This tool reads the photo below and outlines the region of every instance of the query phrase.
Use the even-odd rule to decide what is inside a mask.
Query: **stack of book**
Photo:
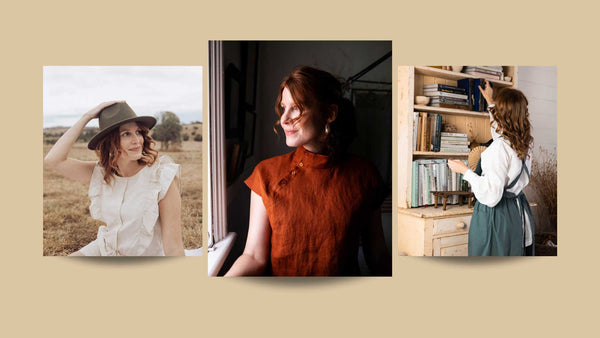
[[[439,114],[423,112],[414,112],[413,117],[413,151],[434,152],[455,152],[464,153],[469,152],[469,142],[466,134],[460,133],[452,133],[442,132],[443,129],[442,116]]]
[[[467,153],[470,151],[468,138],[466,134],[460,133],[441,132],[440,139],[440,147],[439,151],[444,152],[450,152]]]
[[[440,152],[442,123],[442,116],[438,114],[422,112],[414,112],[413,117],[413,151]]]
[[[462,174],[455,173],[450,170],[445,159],[435,159],[431,160],[417,160],[412,162],[412,179],[411,202],[411,207],[416,207],[434,205],[434,197],[431,191],[469,191],[467,182],[463,179]],[[458,196],[450,196],[447,203],[454,204],[458,203]],[[438,204],[444,203],[441,198],[438,198]],[[464,161],[466,165],[468,161]]]
[[[502,80],[504,77],[502,66],[466,66],[463,71],[464,73],[483,78],[487,79],[496,80]]]
[[[429,84],[424,86],[424,91],[423,95],[430,97],[430,106],[448,108],[465,109],[470,110],[470,102],[465,88],[459,88],[459,87],[441,84]]]

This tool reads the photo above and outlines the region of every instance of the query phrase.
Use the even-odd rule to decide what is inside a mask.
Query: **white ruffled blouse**
[[[97,238],[79,251],[86,256],[164,256],[161,233],[161,227],[158,204],[165,196],[175,176],[180,180],[180,165],[173,163],[172,159],[167,156],[162,156],[150,167],[146,166],[133,176],[129,177],[116,177],[112,185],[108,185],[103,179],[104,169],[97,164],[94,168],[89,187],[90,211],[92,218],[105,222],[106,226],[99,226]]]
[[[497,125],[490,113],[491,131],[493,141],[487,149],[481,153],[481,164],[482,172],[481,177],[471,170],[468,170],[464,175],[464,179],[470,183],[472,191],[479,202],[490,207],[496,206],[502,198],[505,189],[521,172],[523,168],[522,161],[518,156],[517,152],[512,148],[509,141],[503,138],[501,134],[496,131]],[[529,183],[529,175],[523,172],[514,186],[507,190],[516,195],[520,193]],[[525,232],[525,243],[527,246],[533,244],[531,222],[526,214],[522,227]],[[527,169],[531,170],[531,156],[528,156],[525,162]]]

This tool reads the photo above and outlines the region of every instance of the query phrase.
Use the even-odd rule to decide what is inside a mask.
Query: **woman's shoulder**
[[[163,156],[158,157],[155,161],[151,166],[153,167],[157,167],[166,165],[171,164],[176,164],[170,156],[166,155],[161,155]]]
[[[265,159],[261,161],[255,166],[254,171],[257,171],[265,173],[270,173],[274,174],[280,171],[285,171],[288,166],[293,162],[293,157],[294,151],[286,154],[280,155]]]

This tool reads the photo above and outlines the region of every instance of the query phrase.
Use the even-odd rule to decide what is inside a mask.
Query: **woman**
[[[529,170],[531,163],[530,150],[534,141],[531,135],[527,100],[523,93],[517,89],[507,88],[500,89],[495,97],[491,86],[486,80],[485,89],[479,88],[487,102],[493,140],[489,147],[481,155],[477,169],[474,173],[458,160],[449,160],[448,164],[452,171],[464,174],[464,179],[469,182],[477,200],[474,209],[469,232],[468,247],[469,256],[506,256],[533,255],[533,247],[534,231],[530,207],[523,190],[529,181]]]
[[[46,165],[68,178],[89,184],[90,210],[92,218],[103,221],[107,225],[99,227],[97,239],[71,255],[74,256],[160,256],[167,255],[171,256],[184,255],[180,215],[181,211],[180,188],[180,168],[167,157],[157,158],[158,152],[153,149],[154,142],[148,132],[156,123],[156,118],[149,116],[136,116],[135,112],[124,102],[111,101],[100,104],[82,116],[76,124],[68,129],[50,150],[45,158]],[[88,144],[88,149],[96,151],[100,161],[81,161],[67,157],[74,143],[88,122],[95,118],[99,118],[100,132],[93,137]]]
[[[354,108],[350,102],[342,97],[341,85],[331,74],[311,67],[301,67],[292,72],[281,84],[276,106],[276,110],[280,118],[278,123],[285,133],[287,146],[297,148],[294,152],[265,160],[258,164],[251,175],[245,182],[251,190],[249,229],[245,250],[225,276],[254,275],[268,274],[285,276],[332,275],[355,275],[359,273],[357,259],[360,239],[363,246],[367,263],[375,275],[391,275],[391,260],[385,248],[379,208],[384,196],[381,181],[375,167],[358,157],[347,154],[347,149],[355,135]]]

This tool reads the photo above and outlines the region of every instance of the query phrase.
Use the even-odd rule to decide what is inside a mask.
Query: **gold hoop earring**
[[[328,135],[330,133],[329,124],[326,124],[325,129],[325,135]]]

